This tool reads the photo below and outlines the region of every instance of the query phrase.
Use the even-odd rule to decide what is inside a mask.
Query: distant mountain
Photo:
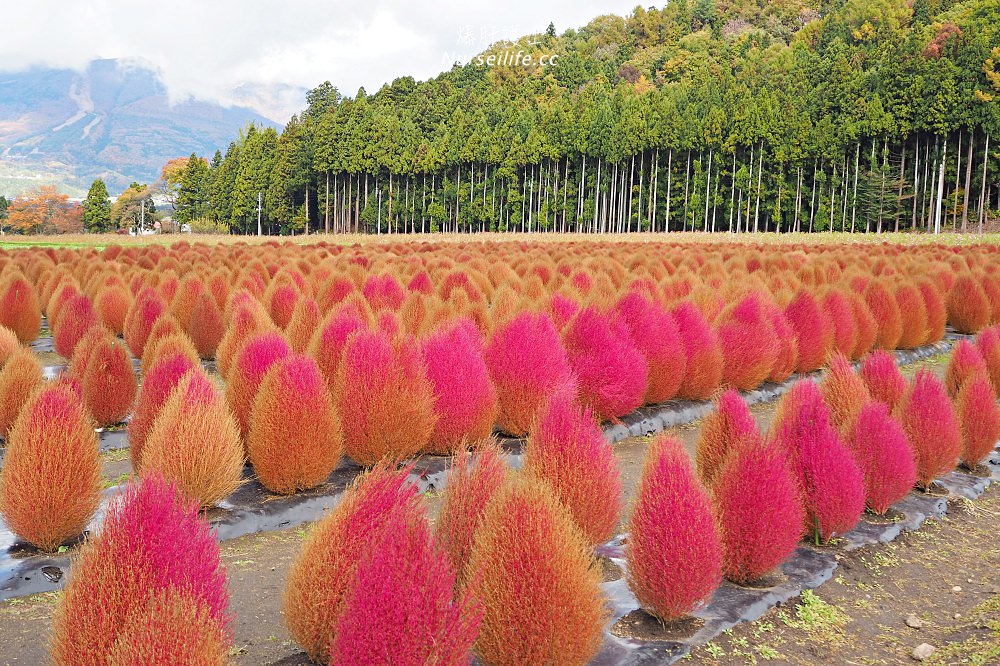
[[[16,194],[44,183],[55,183],[69,193],[81,196],[96,176],[104,178],[113,196],[133,181],[152,182],[159,176],[160,169],[167,160],[194,152],[210,157],[217,148],[224,151],[230,140],[250,121],[262,126],[277,126],[253,110],[241,107],[226,108],[209,102],[187,101],[170,106],[166,89],[155,72],[113,60],[93,61],[85,72],[57,69],[35,68],[20,73],[0,73],[0,193]]]

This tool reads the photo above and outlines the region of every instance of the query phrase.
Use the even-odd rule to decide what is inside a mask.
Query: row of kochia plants
[[[617,465],[598,423],[671,398],[716,399],[718,408],[703,424],[695,472],[679,441],[665,435],[654,440],[626,526],[627,581],[644,609],[668,622],[703,604],[723,578],[750,583],[780,566],[803,536],[822,543],[854,527],[865,508],[882,514],[915,485],[925,488],[960,462],[973,469],[989,454],[1000,430],[995,394],[1000,373],[999,297],[993,247],[793,246],[514,243],[368,246],[196,246],[21,251],[0,257],[0,429],[8,445],[0,474],[0,513],[18,537],[46,551],[77,540],[99,506],[101,476],[95,425],[112,426],[126,419],[135,481],[114,501],[98,534],[84,542],[57,616],[53,653],[56,663],[116,664],[189,658],[221,663],[232,635],[225,581],[214,539],[197,511],[220,502],[240,485],[245,463],[272,493],[291,493],[322,484],[345,453],[368,469],[329,516],[314,526],[287,583],[284,614],[292,635],[315,661],[337,663],[468,663],[474,649],[484,663],[584,663],[596,653],[606,619],[592,548],[620,530],[623,493]],[[423,501],[398,464],[421,453],[456,454],[436,535],[429,526]],[[887,349],[916,347],[941,340],[946,324],[980,336],[957,345],[944,382],[922,370],[908,385]],[[799,382],[787,393],[765,438],[737,392],[829,365],[823,383]],[[43,313],[68,372],[45,382],[38,358],[22,345],[38,336]],[[490,436],[495,430],[528,437],[523,472],[511,474]],[[138,388],[130,354],[141,359],[142,383]],[[201,359],[214,359],[219,378],[206,372]]]

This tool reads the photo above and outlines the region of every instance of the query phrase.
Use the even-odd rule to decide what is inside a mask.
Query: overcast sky
[[[400,75],[426,79],[458,60],[464,62],[493,42],[544,30],[551,20],[559,31],[582,26],[603,13],[628,14],[637,0],[501,0],[493,3],[464,0],[288,0],[284,2],[255,0],[177,0],[153,3],[118,0],[16,0],[4,3],[3,34],[0,40],[0,69],[21,70],[34,64],[82,69],[93,58],[141,59],[159,71],[174,100],[189,96],[227,103],[251,101],[270,116],[284,116],[301,108],[301,90],[329,80],[343,92],[352,96],[362,84],[370,92]]]

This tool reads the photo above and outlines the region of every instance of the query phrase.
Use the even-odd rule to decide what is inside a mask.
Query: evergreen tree
[[[89,233],[104,233],[112,230],[111,217],[112,206],[106,186],[103,180],[99,178],[94,180],[83,203],[83,223],[85,230]]]

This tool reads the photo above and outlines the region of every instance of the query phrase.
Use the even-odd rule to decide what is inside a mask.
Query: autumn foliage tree
[[[59,192],[53,185],[43,185],[16,199],[9,205],[7,225],[13,231],[25,234],[53,234],[78,232],[82,229],[81,208],[70,203],[68,195]]]

